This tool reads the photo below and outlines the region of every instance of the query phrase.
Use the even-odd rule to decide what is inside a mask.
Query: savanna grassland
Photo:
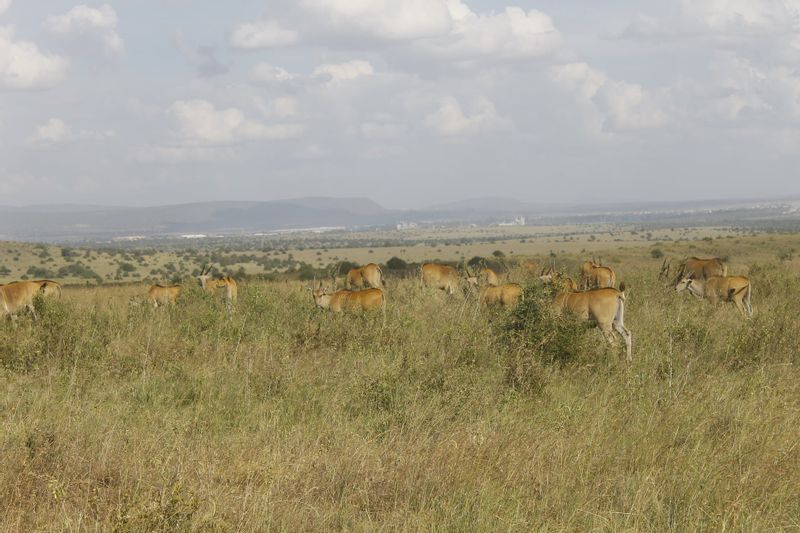
[[[663,243],[690,246],[694,243],[708,244],[702,239],[754,239],[750,231],[726,227],[679,227],[647,230],[639,227],[598,224],[527,227],[423,228],[410,231],[385,231],[354,232],[344,231],[295,233],[260,237],[214,237],[205,239],[135,242],[117,242],[80,246],[0,242],[0,281],[34,279],[56,279],[65,284],[95,284],[153,282],[169,283],[194,275],[205,262],[214,265],[214,273],[241,277],[309,273],[343,261],[361,264],[372,262],[385,264],[395,256],[407,262],[442,261],[456,262],[476,257],[490,257],[497,251],[510,258],[554,255],[569,258],[606,251],[659,246]],[[781,249],[800,245],[800,240],[778,235],[783,242]]]
[[[597,331],[548,315],[543,287],[516,269],[509,276],[527,286],[526,301],[516,312],[478,309],[475,296],[455,297],[420,290],[416,280],[389,278],[386,324],[379,315],[337,316],[315,309],[305,281],[241,280],[237,308],[229,315],[222,301],[201,293],[187,278],[185,293],[175,307],[158,309],[128,303],[145,285],[67,287],[61,300],[39,300],[39,323],[26,316],[0,324],[0,525],[1,531],[112,529],[123,531],[400,530],[795,530],[800,528],[800,265],[790,251],[800,245],[798,235],[759,235],[681,242],[606,243],[595,248],[628,284],[626,324],[634,336],[633,363],[625,365],[620,346],[608,346]],[[744,320],[732,305],[712,306],[666,288],[656,277],[662,261],[654,249],[669,257],[718,255],[729,259],[730,273],[751,276],[755,316]],[[585,242],[557,256],[558,265],[574,274]]]

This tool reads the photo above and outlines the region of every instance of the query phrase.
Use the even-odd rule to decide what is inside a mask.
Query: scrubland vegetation
[[[241,282],[237,309],[229,316],[223,303],[188,286],[177,307],[162,309],[128,305],[129,297],[143,292],[143,286],[67,288],[61,301],[38,301],[41,320],[34,325],[26,316],[0,325],[0,530],[116,529],[124,531],[225,530],[539,530],[633,529],[654,531],[711,529],[788,530],[800,528],[800,320],[800,282],[791,260],[780,261],[769,244],[736,256],[732,273],[751,275],[755,316],[744,320],[731,305],[715,307],[667,289],[655,279],[660,262],[646,248],[609,258],[629,287],[625,322],[634,335],[634,363],[625,365],[621,347],[608,347],[598,331],[548,314],[544,289],[514,272],[514,280],[526,282],[526,301],[516,312],[478,310],[474,296],[465,299],[420,291],[416,280],[389,279],[386,326],[379,315],[334,316],[314,308],[304,282]]]

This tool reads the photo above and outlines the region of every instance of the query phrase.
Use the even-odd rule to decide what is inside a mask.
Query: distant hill
[[[437,204],[423,209],[423,211],[430,212],[465,212],[488,213],[505,213],[516,212],[525,213],[534,211],[542,207],[529,203],[510,198],[500,197],[487,197],[483,198],[478,198],[462,200],[443,204]]]
[[[472,199],[437,205],[416,211],[390,210],[367,198],[341,198],[307,197],[268,202],[236,201],[203,202],[151,207],[118,207],[87,205],[65,205],[18,207],[0,207],[0,240],[58,241],[81,240],[103,240],[121,236],[140,235],[147,237],[189,234],[239,234],[325,227],[386,227],[402,222],[465,223],[490,223],[525,215],[529,223],[541,224],[579,222],[654,223],[659,222],[705,224],[736,224],[759,220],[777,220],[796,225],[800,217],[800,202],[793,200],[759,201],[730,201],[654,202],[582,205],[556,204],[533,204],[514,199],[499,197]]]
[[[0,207],[0,239],[33,239],[38,240],[80,238],[101,238],[132,234],[151,235],[166,235],[186,233],[224,233],[251,232],[330,226],[371,226],[391,224],[400,219],[400,212],[390,211],[367,198],[332,198],[311,197],[269,202],[230,201],[193,203],[153,207],[49,206],[15,207]]]

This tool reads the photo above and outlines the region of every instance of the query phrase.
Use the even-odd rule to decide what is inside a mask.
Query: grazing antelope
[[[582,290],[601,288],[613,288],[616,284],[616,276],[614,272],[611,268],[602,266],[600,259],[596,264],[594,258],[590,261],[586,261],[582,264],[580,282]]]
[[[487,286],[482,292],[480,296],[480,303],[484,305],[491,306],[497,305],[508,308],[515,307],[521,299],[523,295],[522,287],[518,284],[514,283],[508,283],[497,286]]]
[[[620,334],[626,343],[627,361],[632,361],[632,335],[626,328],[624,324],[625,286],[623,281],[619,290],[612,288],[602,288],[579,292],[568,293],[560,292],[555,295],[553,302],[553,308],[557,315],[565,311],[573,313],[582,320],[594,322],[609,343],[614,344],[614,331]]]
[[[551,266],[549,269],[543,269],[538,279],[544,283],[551,283],[559,292],[574,292],[578,290],[576,282],[571,277],[565,276]]]
[[[691,278],[699,280],[703,280],[713,276],[727,276],[727,267],[720,258],[700,259],[696,257],[691,257],[680,263],[676,271],[676,275],[673,280],[673,285],[677,286],[680,281],[686,278]]]
[[[61,287],[54,282],[50,282],[46,280],[40,281],[27,281],[13,282],[6,285],[0,285],[0,312],[5,317],[11,318],[15,314],[24,309],[28,309],[32,315],[35,322],[38,318],[35,311],[33,301],[38,294],[44,295],[49,294],[51,295],[61,293],[53,287]],[[50,287],[50,283],[56,284]]]
[[[380,288],[385,286],[382,270],[378,264],[370,263],[362,267],[352,269],[347,273],[346,280],[346,285],[348,289],[362,289],[365,285],[369,288]]]
[[[318,307],[337,313],[348,311],[370,311],[378,309],[382,310],[385,317],[386,299],[384,291],[377,288],[371,288],[360,291],[356,291],[342,290],[330,293],[320,285],[316,286],[315,280],[315,287],[311,290],[314,301]]]
[[[433,288],[443,290],[448,294],[454,294],[459,289],[460,281],[460,277],[458,271],[453,266],[434,263],[427,263],[422,265],[421,270],[421,282],[424,287]]]
[[[603,266],[600,266],[593,268],[589,278],[588,279],[587,288],[597,289],[598,288],[614,288],[616,284],[616,274],[611,268]]]
[[[581,288],[585,289],[589,288],[588,285],[593,269],[598,268],[600,265],[596,263],[592,259],[591,261],[587,260],[582,263],[581,267],[580,278]]]
[[[155,307],[163,306],[175,303],[182,291],[182,286],[180,285],[164,286],[157,284],[150,286],[148,293],[148,301]]]
[[[718,302],[732,302],[742,314],[752,316],[753,312],[751,301],[751,284],[748,278],[743,276],[711,276],[704,280],[700,280],[690,277],[685,278],[677,284],[676,291],[688,290],[693,295],[698,298],[703,298],[714,304]]]
[[[540,270],[541,265],[538,261],[530,259],[525,261],[521,265],[521,267],[525,273],[532,275],[536,275]]]
[[[41,289],[41,294],[45,297],[49,297],[53,298],[60,299],[62,295],[62,289],[61,285],[57,282],[50,280],[32,280],[32,283],[38,284]]]
[[[473,286],[489,286],[496,287],[500,285],[500,280],[498,274],[492,269],[484,265],[475,275],[470,271],[468,265],[464,264],[468,275],[467,280],[468,283]]]
[[[201,268],[201,273],[197,278],[203,290],[208,293],[214,294],[217,289],[225,289],[225,294],[224,296],[226,303],[229,307],[236,303],[238,296],[238,289],[237,282],[229,276],[225,276],[214,279],[210,276],[211,266]]]

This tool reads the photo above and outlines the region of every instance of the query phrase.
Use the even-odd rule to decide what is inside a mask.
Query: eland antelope
[[[552,267],[543,269],[538,279],[544,283],[551,283],[559,292],[574,292],[578,290],[577,284],[571,277],[565,276]]]
[[[182,291],[182,285],[165,286],[156,284],[150,287],[148,291],[148,301],[155,307],[163,306],[175,303]]]
[[[421,270],[421,282],[424,287],[439,289],[444,291],[448,294],[454,294],[459,289],[460,283],[460,277],[457,269],[449,265],[434,263],[427,263],[422,265]]]
[[[612,269],[601,265],[600,262],[596,263],[593,261],[586,261],[582,264],[581,269],[580,285],[583,290],[602,288],[613,288],[616,284],[616,275]]]
[[[361,289],[365,286],[368,288],[380,288],[385,286],[382,270],[378,264],[370,263],[362,267],[349,270],[346,277],[346,287],[349,289]]]
[[[378,309],[382,310],[385,317],[386,301],[386,297],[383,289],[371,288],[360,291],[340,290],[332,293],[322,287],[321,282],[317,287],[315,279],[315,286],[308,289],[311,291],[315,304],[322,309],[330,310],[335,313],[341,313],[347,311],[370,311]]]
[[[519,284],[513,283],[508,283],[503,285],[493,286],[488,286],[481,292],[480,299],[480,303],[484,305],[491,306],[497,305],[510,308],[516,306],[523,296],[523,289]]]
[[[582,263],[581,268],[580,276],[581,288],[587,288],[588,281],[594,268],[601,266],[593,260],[587,260]]]
[[[32,314],[34,321],[38,320],[33,303],[34,298],[38,295],[49,296],[60,295],[60,284],[46,280],[40,280],[38,281],[24,281],[14,282],[4,285],[0,285],[0,312],[6,317],[11,318],[20,311],[27,308]]]
[[[476,274],[472,274],[467,267],[467,273],[468,275],[467,280],[470,285],[477,286],[485,286],[496,287],[500,286],[500,280],[498,274],[492,269],[484,265]]]
[[[720,302],[732,302],[742,314],[752,316],[753,312],[751,301],[751,284],[748,278],[743,276],[711,276],[705,279],[698,279],[691,277],[686,277],[677,284],[676,291],[680,292],[686,290],[696,297],[707,300],[713,304]]]
[[[201,274],[197,277],[201,287],[205,292],[213,294],[219,289],[225,289],[224,296],[226,303],[229,307],[236,303],[238,296],[238,287],[237,282],[233,278],[226,276],[214,278],[208,274],[212,271],[210,264],[208,267],[204,266],[201,270]]]
[[[568,293],[560,292],[555,295],[553,302],[553,307],[556,314],[560,314],[566,311],[573,313],[580,319],[585,321],[594,322],[608,342],[614,344],[614,331],[621,335],[626,345],[627,362],[632,360],[632,334],[624,326],[625,286],[624,281],[618,290],[614,288],[602,288],[579,292]]]
[[[41,294],[45,297],[60,299],[62,295],[62,286],[57,282],[50,280],[32,280],[31,282],[39,285],[41,289]]]
[[[520,266],[524,273],[531,275],[536,275],[540,270],[541,265],[537,260],[529,259],[522,262]]]
[[[702,259],[695,257],[690,257],[679,264],[676,271],[676,275],[673,280],[673,285],[677,286],[681,281],[687,278],[692,278],[698,280],[703,280],[713,276],[718,276],[722,277],[727,276],[727,267],[722,260],[718,258]]]

